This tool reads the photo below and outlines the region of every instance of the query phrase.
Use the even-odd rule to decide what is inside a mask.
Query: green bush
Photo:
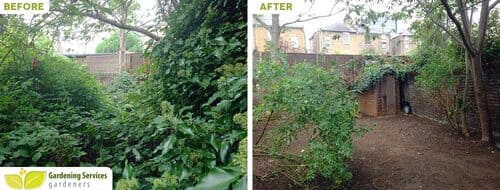
[[[91,162],[94,155],[94,144],[100,130],[100,119],[108,108],[109,101],[106,97],[99,83],[88,73],[84,67],[64,57],[56,55],[53,51],[47,49],[47,40],[38,37],[34,43],[28,43],[23,24],[12,18],[6,30],[0,37],[6,41],[0,47],[1,54],[5,56],[0,66],[0,146],[2,150],[2,156],[0,156],[0,165],[12,166],[35,165],[41,166],[48,165],[52,166],[75,165]]]
[[[258,64],[256,80],[258,81],[258,91],[263,100],[255,109],[255,114],[257,120],[264,120],[269,117],[269,113],[277,113],[280,118],[268,134],[272,141],[269,146],[269,153],[281,162],[280,166],[285,167],[284,171],[289,171],[286,176],[291,177],[293,181],[301,185],[306,185],[309,180],[322,176],[332,180],[336,186],[350,180],[352,176],[347,167],[347,163],[350,159],[352,154],[352,135],[360,129],[354,128],[357,109],[357,103],[352,95],[342,83],[338,72],[328,70],[312,64],[302,63],[290,66],[285,62],[277,62],[270,59],[266,59]],[[302,130],[310,130],[315,132],[307,145],[299,155],[290,155],[285,151],[288,146]]]
[[[122,163],[127,159],[134,167],[141,189],[179,189],[203,187],[205,189],[221,189],[234,188],[244,180],[246,171],[242,171],[240,162],[247,154],[238,151],[243,151],[242,142],[247,132],[237,118],[246,111],[246,90],[247,86],[246,63],[246,24],[243,18],[246,10],[246,1],[217,2],[193,0],[183,2],[170,17],[168,29],[164,38],[147,54],[152,58],[151,77],[138,86],[128,87],[126,77],[115,85],[111,85],[111,89],[128,89],[126,90],[111,90],[121,95],[124,106],[118,108],[116,118],[111,121],[110,135],[115,134],[114,146],[103,150],[101,156],[103,164]],[[219,175],[224,174],[227,180],[207,180]],[[113,170],[118,177],[123,169],[117,164]]]

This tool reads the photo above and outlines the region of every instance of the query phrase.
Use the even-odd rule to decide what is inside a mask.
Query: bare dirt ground
[[[378,190],[393,189],[404,190],[422,189],[453,190],[500,190],[500,152],[479,142],[478,134],[468,139],[457,134],[449,127],[420,117],[399,115],[384,117],[364,117],[358,119],[358,124],[367,126],[373,130],[355,140],[353,160],[349,165],[353,175],[352,181],[346,185],[346,189]],[[300,189],[285,177],[273,172],[273,161],[268,157],[257,154],[254,158],[254,189]],[[319,189],[329,189],[328,181],[318,180]],[[299,139],[293,147],[299,147],[307,143],[307,139]],[[254,142],[263,128],[257,125],[254,132]],[[308,138],[304,134],[303,138]]]

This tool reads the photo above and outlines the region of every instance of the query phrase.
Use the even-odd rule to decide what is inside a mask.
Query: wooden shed
[[[364,93],[359,96],[360,108],[360,113],[373,116],[394,115],[398,113],[400,109],[400,89],[398,80],[392,75],[385,75],[379,83],[371,90]]]

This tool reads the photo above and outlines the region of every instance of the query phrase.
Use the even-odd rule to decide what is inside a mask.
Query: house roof
[[[396,34],[390,38],[392,38],[392,39],[402,36],[413,36],[413,33],[407,30],[403,31],[405,32],[401,32],[397,34]]]
[[[332,24],[322,28],[319,29],[323,31],[340,32],[357,32],[357,30],[345,24],[341,23],[335,23],[333,24]]]
[[[366,31],[366,29],[362,27],[351,26],[343,23],[336,23],[332,24],[322,28],[319,29],[323,31],[338,32],[342,32],[361,33],[365,33]],[[370,31],[371,34],[388,34],[388,32],[383,29],[374,27],[370,27],[369,31]]]

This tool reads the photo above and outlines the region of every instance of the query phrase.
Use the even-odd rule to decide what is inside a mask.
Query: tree
[[[162,38],[155,32],[164,26],[154,23],[147,26],[147,22],[139,25],[132,22],[134,18],[133,11],[138,8],[139,4],[133,0],[79,0],[73,1],[55,0],[51,2],[51,11],[48,15],[38,16],[40,21],[50,25],[63,26],[67,29],[74,28],[75,20],[80,26],[83,21],[86,26],[85,31],[88,32],[102,28],[103,25],[116,27],[124,30],[131,31],[142,34],[156,41],[160,40]],[[92,23],[92,21],[98,21],[98,23]],[[155,27],[156,26],[162,26],[160,27]]]
[[[271,43],[273,47],[274,48],[278,48],[280,43],[279,41],[281,32],[285,29],[287,25],[290,25],[296,23],[305,22],[320,18],[332,16],[336,7],[337,4],[342,1],[337,0],[332,6],[332,7],[329,12],[329,13],[322,15],[315,16],[310,14],[303,13],[297,16],[293,21],[284,23],[285,24],[280,25],[280,21],[279,14],[272,14],[271,19],[272,21],[270,25],[262,20],[262,15],[254,15],[253,18],[271,34]],[[311,4],[309,9],[313,6],[316,1],[312,0],[310,0]],[[272,52],[274,51],[273,49]]]
[[[106,38],[105,38],[97,45],[96,49],[96,53],[111,53],[118,52],[119,50],[119,35],[116,31],[110,37]],[[126,39],[126,49],[127,51],[136,52],[142,52],[143,50],[142,44],[137,34],[129,32],[127,32]]]
[[[483,80],[482,56],[488,21],[490,17],[490,12],[500,1],[496,0],[490,4],[490,0],[472,1],[455,0],[452,4],[447,0],[441,0],[437,1],[431,0],[417,0],[416,2],[402,5],[405,1],[395,1],[402,10],[398,13],[409,14],[418,13],[422,16],[431,20],[437,26],[443,30],[451,39],[456,41],[465,50],[467,58],[466,62],[472,76],[474,87],[474,95],[476,106],[480,120],[481,132],[482,135],[481,140],[485,142],[492,142],[492,133],[485,87]],[[477,29],[472,23],[472,17],[468,14],[476,8],[480,9]],[[385,2],[382,0],[371,0],[368,2],[377,3]],[[448,23],[451,23],[452,29]],[[442,15],[446,15],[444,19]]]
[[[500,0],[497,0],[490,5],[490,1],[488,0],[478,1],[480,2],[456,0],[452,5],[446,0],[440,0],[439,2],[440,6],[433,6],[429,2],[418,1],[420,6],[424,7],[424,11],[428,13],[433,11],[444,12],[448,18],[447,21],[451,21],[458,33],[458,35],[450,30],[438,21],[434,21],[435,24],[443,29],[453,40],[457,41],[466,52],[467,58],[470,61],[466,61],[470,69],[472,76],[474,87],[474,92],[476,105],[480,121],[481,131],[481,141],[488,142],[492,142],[492,133],[488,107],[487,96],[483,79],[482,56],[484,41],[486,34],[488,20],[490,16],[490,12],[500,1]],[[476,6],[480,7],[479,20],[476,33],[475,34],[472,30],[471,16],[468,15],[468,11],[476,7]]]

